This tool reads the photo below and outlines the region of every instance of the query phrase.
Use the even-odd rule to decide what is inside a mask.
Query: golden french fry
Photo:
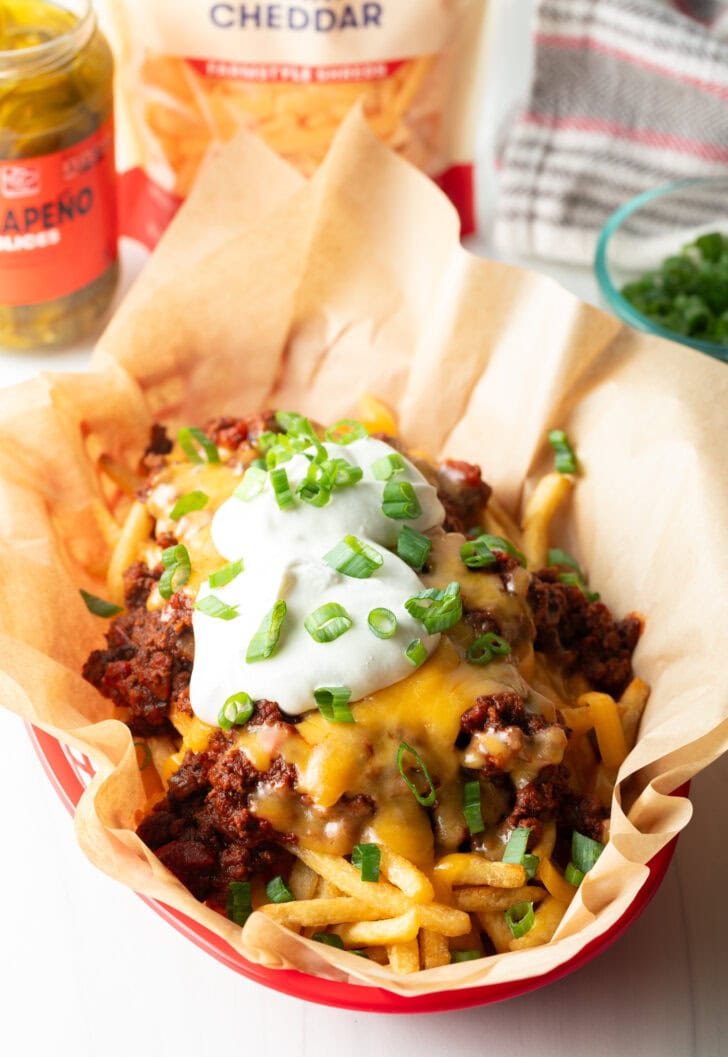
[[[631,749],[634,745],[640,720],[650,692],[649,686],[640,679],[635,677],[628,686],[617,703],[627,747]]]
[[[301,901],[297,900],[285,903],[266,904],[260,908],[271,919],[288,926],[308,927],[359,921],[376,921],[382,916],[377,908],[347,896],[328,898],[315,898]]]
[[[107,578],[108,593],[110,600],[117,604],[124,604],[123,572],[136,560],[138,548],[148,540],[152,527],[152,520],[144,504],[136,501],[130,508],[109,563]]]
[[[558,473],[544,475],[526,504],[523,521],[523,549],[528,561],[528,568],[539,569],[547,564],[548,554],[549,527],[555,512],[572,489],[573,481],[571,477]]]
[[[498,889],[486,886],[467,886],[453,890],[453,900],[458,908],[469,913],[475,912],[504,911],[517,902],[524,901],[538,902],[546,896],[546,891],[542,888],[530,885],[526,885],[521,887],[512,889]]]
[[[390,968],[399,975],[411,974],[418,971],[420,967],[419,945],[416,937],[408,942],[387,945],[386,949]]]
[[[526,878],[524,866],[489,860],[479,855],[466,853],[454,853],[439,860],[435,866],[435,874],[451,885],[489,885],[502,888],[516,888],[524,885]]]
[[[415,904],[421,926],[440,933],[445,936],[454,937],[465,935],[470,931],[471,923],[467,914],[458,909],[438,903],[429,904]]]
[[[576,892],[576,887],[568,883],[560,872],[549,858],[541,859],[537,870],[537,877],[543,883],[549,894],[561,902],[566,904],[570,902]]]
[[[335,930],[341,937],[346,947],[377,946],[387,946],[406,943],[415,940],[420,926],[417,911],[413,908],[400,915],[382,920],[361,921],[351,924],[340,924]]]
[[[587,705],[593,717],[598,747],[604,764],[608,767],[619,767],[626,756],[628,751],[625,737],[616,703],[610,695],[603,693],[589,692],[579,696],[578,703],[582,705]]]
[[[552,855],[556,839],[556,827],[555,822],[551,821],[543,824],[541,839],[536,846],[532,849],[532,853],[541,860],[548,858]]]
[[[384,882],[363,882],[357,869],[341,857],[294,846],[290,850],[302,861],[322,877],[334,884],[342,891],[370,904],[376,904],[382,917],[400,915],[411,907],[412,903],[403,893],[393,886]]]
[[[566,706],[561,708],[562,715],[568,727],[576,734],[582,734],[587,732],[593,728],[594,724],[594,717],[589,707],[574,707]]]
[[[502,911],[478,912],[477,917],[484,931],[492,942],[497,953],[508,952],[510,943],[513,938]]]
[[[425,874],[407,859],[380,845],[381,859],[380,868],[386,879],[402,891],[417,903],[428,903],[434,901],[434,890],[432,884]]]
[[[304,901],[313,899],[316,893],[319,880],[318,875],[301,861],[297,860],[294,864],[289,879],[289,888],[297,901]]]
[[[447,939],[441,934],[428,929],[422,928],[419,933],[420,957],[423,968],[433,968],[442,966],[450,963],[450,953]]]
[[[567,908],[567,905],[548,895],[536,910],[534,924],[530,931],[520,938],[511,938],[509,945],[509,950],[517,950],[529,948],[547,943],[551,940]]]

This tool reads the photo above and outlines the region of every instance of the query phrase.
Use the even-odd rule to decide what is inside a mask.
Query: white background
[[[75,845],[72,822],[41,770],[22,724],[0,709],[0,790],[4,817],[0,834],[0,1055],[30,1057],[113,1057],[131,1052],[153,1055],[245,1054],[249,1057],[323,1057],[391,1054],[401,1057],[496,1054],[506,1057],[547,1057],[578,1052],[594,1057],[625,1053],[651,1057],[724,1057],[728,1052],[728,1019],[725,984],[728,979],[728,919],[724,883],[728,873],[725,808],[728,803],[728,757],[719,762],[693,782],[694,820],[681,838],[672,867],[652,904],[622,939],[585,968],[547,988],[500,1005],[448,1014],[389,1017],[328,1009],[269,991],[226,969],[181,936],[136,897],[92,868]],[[481,236],[470,244],[474,252],[489,253],[489,224],[496,188],[492,159],[496,133],[528,86],[530,52],[527,27],[532,0],[493,0],[495,44],[479,130]],[[0,354],[0,386],[14,383],[42,368],[83,370],[90,349],[81,347],[52,356]],[[553,275],[587,300],[596,301],[596,287],[589,271],[521,261]],[[144,262],[143,250],[127,242],[123,251],[126,287]]]

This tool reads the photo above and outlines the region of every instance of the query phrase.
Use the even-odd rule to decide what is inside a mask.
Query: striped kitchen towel
[[[538,0],[535,10],[535,61],[530,100],[507,137],[501,156],[500,189],[495,229],[496,246],[504,253],[537,256],[585,264],[591,262],[599,230],[614,209],[640,192],[683,177],[728,175],[728,41],[725,37],[728,3],[694,0]]]

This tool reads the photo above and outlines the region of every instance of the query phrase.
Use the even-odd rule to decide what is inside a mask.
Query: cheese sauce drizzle
[[[412,641],[420,638],[429,657],[441,636],[429,634],[406,610],[403,603],[426,587],[417,574],[396,553],[397,538],[404,525],[423,533],[441,524],[445,513],[434,489],[407,458],[395,479],[412,484],[422,512],[414,519],[395,519],[384,514],[382,507],[384,483],[372,473],[372,463],[397,453],[386,442],[368,437],[343,445],[324,443],[328,458],[345,460],[363,472],[357,484],[334,490],[325,506],[315,507],[295,496],[310,467],[310,458],[300,452],[283,464],[294,500],[290,508],[280,508],[268,473],[258,495],[246,501],[233,495],[215,512],[211,528],[214,545],[225,561],[243,560],[243,571],[226,585],[212,589],[206,581],[198,591],[197,606],[210,594],[237,612],[232,619],[218,619],[196,608],[193,618],[195,657],[189,693],[194,713],[207,724],[217,725],[220,708],[231,695],[244,691],[254,699],[272,699],[288,714],[298,715],[317,707],[313,692],[320,687],[348,687],[354,702],[411,675],[415,668],[404,652]],[[359,579],[339,573],[322,559],[346,536],[354,536],[377,551],[383,562],[368,578]],[[352,627],[330,642],[316,642],[303,624],[307,616],[328,603],[341,605],[351,619]],[[277,601],[286,602],[286,615],[275,650],[267,659],[249,663],[245,657],[251,640]],[[391,638],[379,639],[368,627],[368,614],[375,608],[389,608],[397,618],[397,630]]]

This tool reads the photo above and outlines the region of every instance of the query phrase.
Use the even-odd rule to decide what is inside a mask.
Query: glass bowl
[[[719,344],[693,336],[686,336],[666,327],[642,314],[620,292],[625,284],[636,281],[649,271],[657,269],[667,257],[678,255],[684,246],[702,235],[717,231],[728,236],[728,175],[722,177],[681,180],[652,189],[633,198],[611,215],[601,231],[596,250],[594,267],[602,296],[608,307],[627,324],[640,330],[690,346],[728,363],[728,344]]]

